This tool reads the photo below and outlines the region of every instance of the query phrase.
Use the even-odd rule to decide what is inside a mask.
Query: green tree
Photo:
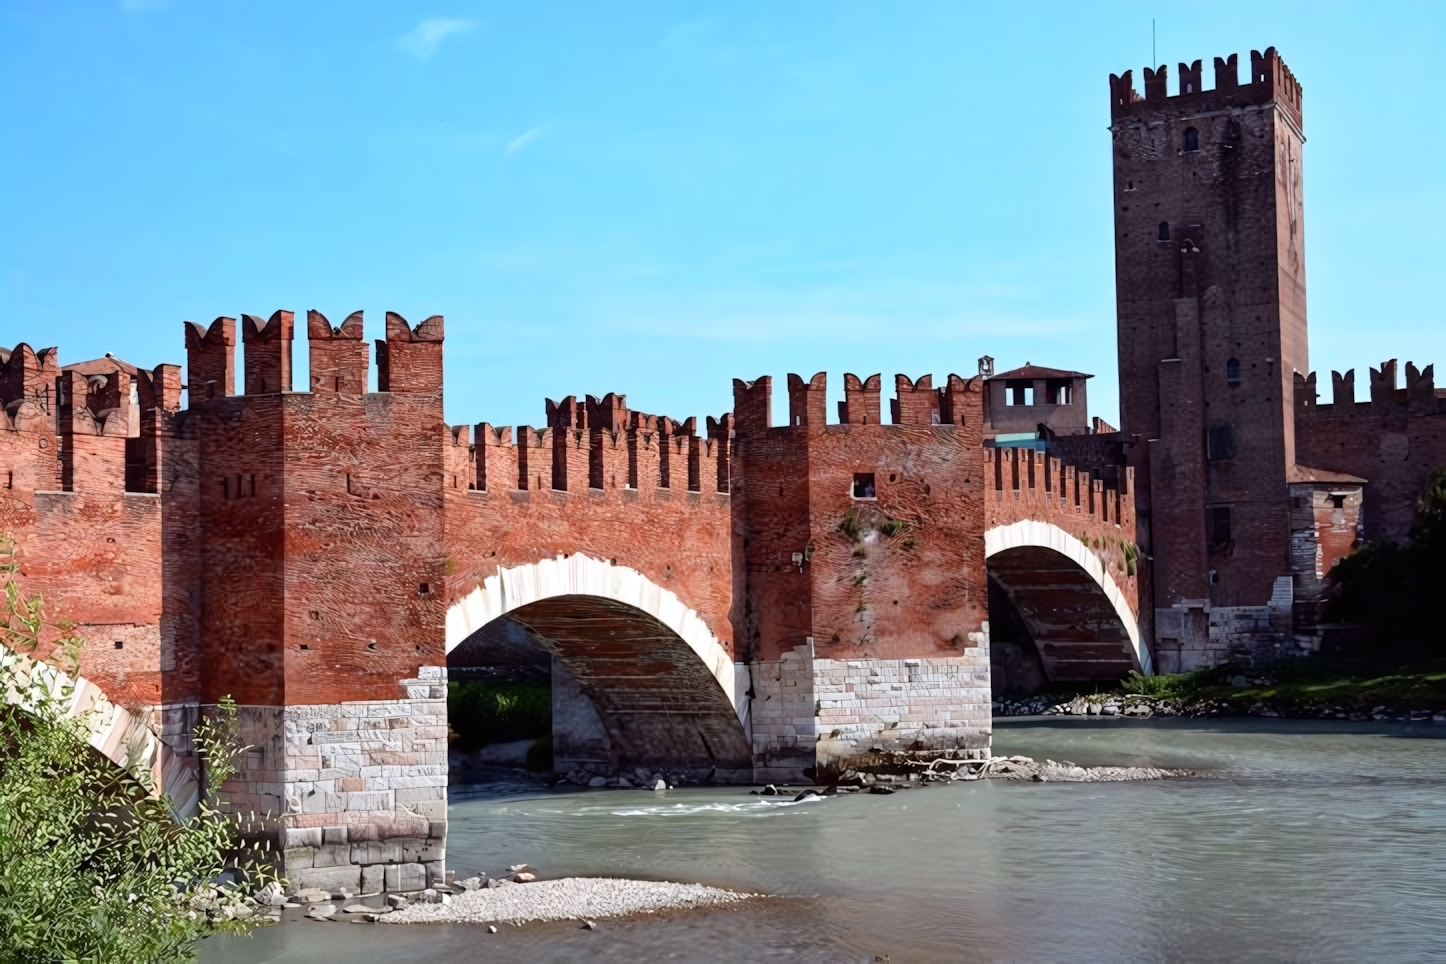
[[[1417,650],[1423,655],[1446,656],[1446,467],[1434,471],[1419,505],[1416,518],[1407,542],[1371,541],[1340,562],[1333,573],[1337,594],[1330,611],[1330,618],[1367,625],[1378,643]]]
[[[19,585],[12,539],[0,534],[0,579],[4,580],[5,617],[0,630],[0,808],[0,960],[22,964],[45,962],[148,964],[194,960],[196,939],[209,933],[242,933],[259,923],[258,901],[279,892],[279,882],[266,865],[266,844],[251,848],[243,844],[243,823],[225,812],[213,792],[206,795],[194,817],[179,819],[145,767],[121,768],[89,746],[86,719],[67,715],[82,642],[67,625],[47,623],[42,598]],[[219,787],[235,770],[240,746],[235,704],[227,699],[196,728],[195,741],[209,787]],[[34,660],[44,648],[49,664]]]

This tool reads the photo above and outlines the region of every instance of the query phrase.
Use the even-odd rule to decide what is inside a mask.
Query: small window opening
[[[1235,357],[1228,360],[1226,367],[1226,376],[1227,384],[1231,386],[1237,386],[1241,384],[1241,367],[1239,362]]]
[[[1029,406],[1035,404],[1033,383],[1026,381],[1012,381],[1006,383],[1006,404],[1010,406]]]
[[[1057,405],[1072,405],[1072,381],[1065,379],[1053,379],[1046,382],[1046,404]]]
[[[1220,579],[1218,570],[1211,569],[1208,573],[1208,584],[1215,585],[1219,584]]]
[[[1195,152],[1199,151],[1199,130],[1193,127],[1189,127],[1184,133],[1184,150],[1187,152]]]
[[[889,476],[889,480],[891,483],[896,481],[896,475],[891,473]]]
[[[419,596],[424,596],[430,594],[430,586],[428,582],[419,584],[417,592]]]
[[[1211,461],[1220,461],[1232,459],[1235,454],[1233,438],[1233,432],[1229,424],[1220,424],[1209,428],[1207,434],[1207,458]]]
[[[1231,510],[1229,506],[1210,507],[1210,539],[1213,544],[1224,544],[1232,541],[1232,531]]]
[[[1159,224],[1157,237],[1159,241],[1166,242],[1170,241],[1170,228],[1167,221],[1163,221]]]
[[[1331,494],[1330,498],[1333,508],[1340,509],[1344,508],[1345,498],[1346,498],[1344,494]]]
[[[116,640],[114,643],[114,650],[122,650],[124,647],[124,642],[120,640]]]
[[[1128,191],[1135,191],[1134,181],[1127,181],[1127,186],[1125,190]]]
[[[377,642],[371,642],[367,644],[367,649],[370,651],[377,651]]]
[[[303,651],[309,650],[309,646],[306,644],[300,644],[298,648]]]
[[[852,494],[854,498],[865,499],[876,499],[875,477],[874,473],[855,473],[853,477]]]
[[[319,611],[311,610],[309,613],[309,618],[313,620],[319,620]]]

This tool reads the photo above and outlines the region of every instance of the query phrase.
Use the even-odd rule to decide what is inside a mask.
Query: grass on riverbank
[[[1380,705],[1398,711],[1446,709],[1446,659],[1402,665],[1381,657],[1349,659],[1316,657],[1279,663],[1264,668],[1248,670],[1221,668],[1145,677],[1134,674],[1121,683],[1119,691],[1163,698],[1184,705],[1205,701],[1250,705],[1262,702],[1278,709],[1295,710],[1342,708],[1348,711],[1368,711]],[[1247,686],[1231,685],[1243,678]]]

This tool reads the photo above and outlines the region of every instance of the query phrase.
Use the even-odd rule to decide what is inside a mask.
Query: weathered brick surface
[[[307,316],[315,391],[290,392],[291,313],[277,311],[268,322],[243,315],[249,393],[234,396],[234,323],[186,327],[192,399],[182,411],[174,365],[148,373],[95,363],[61,374],[50,355],[18,350],[5,371],[18,396],[14,428],[0,438],[29,497],[6,502],[13,526],[62,603],[123,643],[118,650],[91,649],[86,670],[138,703],[184,710],[228,695],[247,707],[258,750],[233,792],[261,810],[291,811],[291,826],[322,814],[369,812],[423,803],[429,787],[397,787],[381,802],[364,776],[303,779],[314,767],[281,751],[293,710],[439,698],[416,674],[444,663],[446,609],[501,572],[575,555],[604,560],[681,600],[729,661],[775,665],[808,645],[810,665],[851,659],[890,664],[926,658],[987,667],[985,528],[1033,516],[1054,518],[1086,537],[1130,521],[1121,481],[1076,483],[1073,469],[983,447],[982,379],[897,378],[889,425],[880,424],[880,377],[847,379],[846,424],[827,425],[824,376],[790,379],[790,425],[769,425],[769,379],[738,387],[738,413],[696,423],[630,411],[620,394],[546,403],[547,428],[448,427],[441,421],[441,318],[413,327],[389,314],[381,392],[369,394],[359,315],[334,328],[317,312]],[[559,596],[512,613],[546,639],[601,714],[613,765],[677,765],[740,774],[749,769],[747,673],[705,663],[652,616],[617,603]],[[950,695],[952,739],[977,742],[989,727],[974,692]],[[57,452],[73,451],[72,492],[36,493]],[[765,734],[779,710],[754,693]],[[287,786],[308,783],[307,803],[293,805]],[[126,410],[133,377],[138,419]],[[126,493],[126,480],[157,492]]]
[[[1409,529],[1412,506],[1432,468],[1446,462],[1446,423],[1429,372],[1410,371],[1406,390],[1396,390],[1394,361],[1373,372],[1370,403],[1354,402],[1352,373],[1333,375],[1334,405],[1319,405],[1308,360],[1302,179],[1303,91],[1274,48],[1251,53],[1247,77],[1236,57],[1215,58],[1213,90],[1203,90],[1201,63],[1183,64],[1172,95],[1165,67],[1145,71],[1145,97],[1134,90],[1131,72],[1110,79],[1122,430],[1136,474],[1136,504],[1148,565],[1141,575],[1143,623],[1164,653],[1198,653],[1205,662],[1264,657],[1311,647],[1323,589],[1312,558],[1318,552],[1338,559],[1343,538],[1333,526],[1301,524],[1295,482],[1341,472],[1365,488],[1361,530],[1366,537],[1400,538]],[[1295,623],[1280,626],[1282,579],[1297,599]]]
[[[1296,374],[1295,393],[1298,457],[1303,464],[1366,478],[1361,516],[1363,538],[1404,539],[1414,521],[1416,505],[1433,470],[1446,465],[1446,389],[1435,388],[1433,365],[1419,369],[1409,361],[1405,367],[1405,388],[1398,387],[1397,362],[1393,358],[1370,370],[1369,400],[1355,401],[1354,369],[1342,375],[1332,371],[1332,402],[1319,404],[1315,372],[1307,376]]]

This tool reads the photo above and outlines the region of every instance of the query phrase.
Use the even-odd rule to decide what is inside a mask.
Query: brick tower
[[[1130,72],[1110,78],[1117,268],[1118,337],[1122,422],[1139,482],[1140,531],[1152,563],[1145,592],[1153,596],[1154,636],[1164,670],[1219,661],[1259,646],[1228,626],[1230,609],[1247,607],[1276,645],[1290,636],[1290,483],[1295,477],[1293,374],[1308,372],[1301,180],[1302,90],[1273,47],[1251,57],[1248,77],[1241,83],[1236,55],[1214,61],[1214,89],[1203,90],[1201,61],[1180,65],[1176,92],[1167,91],[1167,67],[1144,71],[1144,98],[1134,91]]]

